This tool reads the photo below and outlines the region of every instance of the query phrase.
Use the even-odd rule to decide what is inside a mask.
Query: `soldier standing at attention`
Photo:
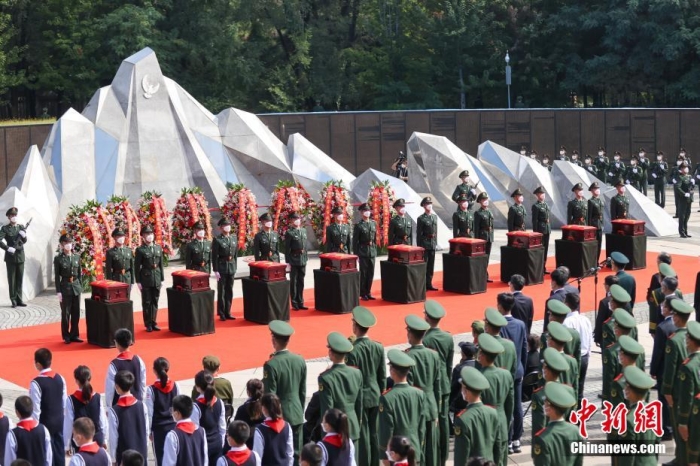
[[[575,195],[575,199],[568,202],[567,209],[567,225],[586,225],[588,213],[588,204],[583,195],[583,187],[581,183],[576,183],[571,190]]]
[[[620,440],[631,443],[653,445],[658,443],[659,439],[651,428],[645,432],[636,433],[634,428],[629,427],[635,425],[635,408],[639,402],[644,402],[648,399],[649,391],[657,382],[641,369],[635,366],[630,366],[625,368],[623,372],[625,383],[624,395],[630,408],[627,417],[628,427],[626,433],[620,436]],[[645,455],[640,453],[634,456],[621,456],[616,458],[617,464],[621,466],[633,465],[636,466],[652,466],[657,464],[658,460],[657,455],[653,454]],[[697,456],[694,462],[690,459],[690,463],[698,463]]]
[[[458,175],[462,182],[455,189],[452,196],[452,200],[458,203],[459,199],[462,194],[466,195],[468,201],[470,205],[470,208],[476,197],[476,191],[475,187],[468,183],[467,179],[469,176],[469,170],[464,170]]]
[[[73,342],[80,343],[84,341],[79,338],[80,300],[82,289],[82,268],[80,264],[80,254],[72,254],[73,244],[72,240],[68,235],[64,234],[60,236],[61,251],[54,259],[54,268],[56,292],[61,308],[61,326],[62,338],[66,344]]]
[[[579,153],[577,150],[573,150],[571,156],[571,158],[570,162],[575,165],[581,167],[582,165],[581,161],[579,159]]]
[[[199,271],[209,274],[211,273],[211,264],[212,246],[211,241],[205,240],[205,225],[200,221],[194,224],[195,236],[196,237],[193,241],[189,242],[186,248],[186,257],[185,261],[186,269]]]
[[[567,151],[565,146],[563,145],[560,146],[560,147],[558,160],[563,161],[569,161],[569,159],[567,155]]]
[[[538,186],[533,193],[537,197],[537,201],[532,206],[532,227],[534,232],[537,232],[543,235],[542,241],[544,248],[544,274],[550,273],[546,270],[546,262],[548,253],[549,241],[551,232],[550,215],[550,208],[545,201],[545,192],[542,186]]]
[[[647,195],[648,185],[648,171],[650,167],[650,160],[646,156],[646,152],[644,148],[640,148],[638,154],[638,165],[641,170],[641,192],[643,192],[645,196]]]
[[[607,181],[607,174],[609,166],[609,160],[606,154],[605,148],[601,146],[598,149],[597,157],[594,162],[601,179],[605,184]]]
[[[274,320],[268,324],[271,334],[271,339],[274,352],[263,366],[263,381],[265,393],[273,393],[278,396],[282,407],[283,418],[290,426],[292,432],[295,464],[297,464],[303,441],[302,428],[304,421],[304,405],[306,401],[306,383],[307,369],[305,361],[301,356],[290,352],[287,348],[291,336],[295,331],[288,323],[278,320]]]
[[[11,304],[14,309],[17,306],[23,307],[27,305],[22,301],[22,292],[24,265],[25,259],[24,245],[27,241],[26,227],[17,224],[18,208],[12,207],[5,213],[11,223],[0,228],[0,248],[6,251],[4,259],[6,265],[8,280],[8,287],[10,296]]]
[[[588,200],[587,209],[588,217],[586,222],[588,226],[592,226],[597,228],[596,237],[598,244],[596,259],[596,263],[600,261],[600,254],[602,247],[602,240],[604,221],[604,202],[600,195],[600,188],[597,182],[593,182],[589,188],[589,190],[593,196]]]
[[[255,235],[253,243],[253,252],[255,261],[265,261],[280,262],[279,251],[279,244],[280,242],[279,235],[276,231],[272,231],[273,222],[269,213],[265,213],[258,218],[264,228]]]
[[[564,418],[564,414],[578,402],[565,385],[557,382],[550,382],[544,388],[545,399],[545,412],[549,421],[546,427],[535,435],[532,450],[532,454],[535,466],[549,466],[553,465],[564,466],[583,465],[583,458],[581,454],[572,454],[569,446],[575,442],[583,442],[583,438],[579,435],[578,427],[570,423]]]
[[[217,312],[221,321],[230,320],[235,320],[235,317],[231,315],[231,306],[233,295],[233,282],[237,267],[237,260],[238,248],[237,239],[230,234],[231,228],[230,221],[222,217],[218,223],[222,233],[212,241],[212,264],[217,282]]]
[[[477,202],[482,206],[474,212],[474,238],[486,240],[485,251],[487,258],[490,258],[491,247],[494,240],[493,223],[493,215],[488,208],[489,204],[488,194],[485,192],[481,192],[477,198]],[[487,272],[487,282],[492,284],[492,280],[488,276],[488,270]]]
[[[378,407],[380,397],[386,386],[386,367],[384,357],[384,348],[381,343],[371,340],[367,335],[370,328],[376,326],[376,318],[367,308],[359,306],[353,309],[352,314],[354,339],[353,344],[353,349],[346,357],[346,362],[349,366],[356,367],[361,371],[363,378],[362,398],[363,412],[361,420],[361,432],[358,450],[359,466],[377,465],[379,461],[378,424]]]
[[[541,161],[542,166],[546,168],[551,172],[552,168],[552,166],[550,163],[549,157],[547,153],[543,154],[542,163]]]
[[[530,154],[530,158],[536,163],[540,164],[537,152],[534,150],[532,150]]]
[[[524,157],[528,156],[527,155],[527,147],[525,145],[521,145],[520,151],[520,155]]]
[[[680,168],[685,160],[685,155],[679,155],[676,161],[676,165],[671,168],[669,175],[669,180],[673,186],[674,197],[675,209],[675,214],[673,218],[678,218],[679,204],[679,198],[676,186],[678,182],[678,178],[680,177]]]
[[[125,234],[121,229],[117,228],[113,230],[112,235],[115,239],[117,245],[107,251],[106,258],[105,278],[109,280],[118,281],[124,283],[129,284],[129,294],[134,281],[133,269],[134,267],[134,254],[130,247],[124,246],[125,240]]]
[[[615,375],[611,384],[610,395],[610,402],[615,406],[624,402],[624,391],[626,383],[624,372],[625,368],[631,366],[644,367],[644,361],[645,356],[643,346],[628,335],[620,335],[618,339],[618,352],[617,357],[619,362],[618,369],[619,373]]]
[[[662,151],[658,151],[656,157],[656,161],[651,164],[651,174],[653,181],[655,197],[655,203],[665,209],[665,191],[666,177],[669,169],[668,164],[664,159],[664,154]]]
[[[629,217],[629,200],[625,194],[625,185],[622,179],[618,179],[615,184],[618,193],[612,198],[610,207],[611,211],[611,220],[626,219]]]
[[[156,322],[157,320],[158,303],[161,286],[164,278],[163,261],[163,253],[162,248],[158,245],[154,244],[154,236],[152,227],[147,225],[142,228],[141,233],[143,239],[143,243],[136,251],[134,268],[137,285],[141,293],[144,324],[147,332],[156,331],[161,331]]]
[[[697,418],[699,401],[696,397],[700,392],[700,323],[692,321],[687,324],[686,345],[688,356],[679,369],[678,383],[683,388],[679,391],[677,427],[681,439],[688,444],[688,464],[698,464],[700,457],[700,431]]]
[[[507,222],[508,231],[525,231],[526,210],[523,204],[524,197],[522,192],[518,187],[511,195],[515,203],[509,208]]]
[[[621,161],[621,154],[618,150],[614,153],[613,162],[609,165],[608,174],[608,182],[612,182],[620,178],[623,178],[626,171],[625,163]]]
[[[305,229],[301,227],[301,218],[299,214],[295,212],[289,216],[292,221],[292,225],[287,231],[285,235],[285,256],[287,263],[291,265],[290,278],[290,291],[292,308],[296,310],[306,310],[309,308],[304,305],[304,299],[303,295],[305,274],[308,257],[306,247],[307,234]]]
[[[411,219],[405,215],[405,201],[401,198],[394,202],[393,206],[396,211],[396,215],[393,216],[390,222],[388,235],[390,245],[412,245],[412,226]]]
[[[542,385],[533,392],[531,408],[532,408],[532,441],[534,442],[535,435],[543,429],[547,424],[547,418],[545,414],[544,405],[545,402],[544,387],[548,382],[562,382],[566,377],[566,373],[569,369],[569,365],[563,354],[553,348],[549,347],[542,352],[543,361],[541,378]],[[572,392],[573,394],[573,388],[571,387]]]
[[[637,155],[633,155],[629,165],[626,170],[625,176],[626,184],[630,185],[639,191],[642,191],[642,169],[638,165],[639,161]]]
[[[377,299],[371,295],[371,289],[374,275],[376,251],[376,236],[377,226],[375,221],[370,219],[371,213],[371,208],[365,203],[358,208],[363,218],[355,225],[352,238],[353,244],[352,252],[359,257],[360,277],[360,296],[364,301]]]
[[[550,321],[547,327],[548,336],[547,341],[548,346],[555,349],[560,352],[569,365],[569,370],[562,374],[563,382],[571,386],[573,390],[575,399],[577,399],[577,391],[579,379],[578,364],[575,358],[565,353],[564,349],[566,344],[570,343],[573,339],[571,332],[559,322],[554,321]]]
[[[674,186],[677,192],[678,206],[678,211],[679,233],[682,238],[689,238],[692,236],[688,234],[688,221],[690,216],[692,205],[694,184],[692,179],[689,174],[689,165],[685,162],[681,165],[678,183]]]
[[[584,163],[583,168],[589,173],[593,176],[598,177],[599,177],[599,173],[597,168],[595,164],[592,163],[592,159],[590,155],[586,154],[584,159]]]
[[[434,271],[435,253],[437,246],[437,217],[432,210],[432,201],[431,197],[426,197],[421,201],[421,205],[424,209],[424,213],[417,218],[417,245],[425,249],[424,253],[426,264],[426,290],[431,291],[439,290],[433,286],[432,281]]]
[[[350,226],[344,223],[344,213],[342,208],[335,206],[331,212],[335,221],[333,223],[326,227],[326,250],[330,253],[341,253],[348,254],[351,243],[351,235]]]
[[[474,218],[473,214],[469,209],[469,203],[465,194],[461,194],[458,200],[458,208],[452,217],[453,227],[453,238],[462,237],[469,238],[473,237],[473,226]]]

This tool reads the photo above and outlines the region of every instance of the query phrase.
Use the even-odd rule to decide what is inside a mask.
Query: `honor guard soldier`
[[[610,316],[603,321],[601,334],[601,348],[604,349],[616,341],[615,329],[615,321],[613,317],[614,310],[621,309],[626,310],[631,314],[632,307],[630,305],[631,298],[629,293],[619,283],[619,277],[615,276],[617,280],[609,286],[609,308]],[[633,338],[637,339],[637,330],[635,326],[630,333]]]
[[[489,198],[487,192],[481,192],[477,198],[477,202],[481,207],[474,212],[474,238],[486,240],[485,251],[487,258],[490,258],[491,249],[494,238],[493,226],[494,222],[493,215],[489,209]],[[487,282],[491,283],[493,281],[488,276],[488,270],[487,272]]]
[[[602,239],[604,223],[604,211],[605,205],[603,200],[600,196],[600,187],[597,182],[593,182],[589,187],[592,196],[587,203],[587,225],[592,226],[597,228],[596,237],[598,244],[596,259],[597,263],[600,259],[600,254],[602,246]]]
[[[263,381],[265,393],[273,393],[278,396],[281,404],[284,419],[290,425],[293,439],[294,456],[297,463],[303,440],[302,429],[304,421],[304,405],[306,401],[306,383],[307,369],[305,361],[301,356],[290,352],[287,348],[291,336],[295,331],[288,323],[278,320],[274,320],[268,324],[272,338],[272,344],[275,351],[263,367]]]
[[[370,219],[371,214],[371,210],[367,203],[363,203],[359,208],[362,218],[354,227],[353,236],[353,254],[357,255],[359,259],[360,277],[360,297],[364,300],[372,300],[376,299],[371,295],[371,289],[374,275],[376,252],[376,236],[377,226],[375,221]]]
[[[692,173],[692,179],[693,185],[697,185],[700,181],[700,161],[695,167],[694,171]],[[700,210],[697,211],[700,212]]]
[[[680,171],[681,167],[685,160],[685,156],[679,155],[676,160],[676,165],[671,168],[669,175],[669,180],[673,186],[674,199],[675,207],[675,213],[674,218],[678,218],[679,206],[679,195],[676,186],[681,175]]]
[[[526,210],[523,204],[524,197],[522,192],[518,187],[511,195],[515,202],[509,209],[507,221],[508,231],[525,231]]]
[[[212,247],[211,242],[205,239],[205,226],[201,221],[197,221],[193,227],[195,234],[195,239],[191,241],[187,244],[185,261],[186,269],[199,271],[209,274],[211,273],[211,257]]]
[[[650,160],[647,158],[645,149],[640,147],[638,154],[638,166],[641,170],[642,174],[641,179],[641,191],[646,196],[647,194],[649,170],[650,166]]]
[[[405,215],[405,201],[401,198],[394,202],[393,206],[396,211],[396,215],[390,220],[388,236],[390,245],[412,245],[412,226],[411,219]]]
[[[471,208],[471,205],[477,196],[475,186],[468,183],[467,179],[469,176],[469,170],[464,170],[458,175],[462,182],[455,189],[452,196],[452,200],[457,203],[458,203],[461,195],[466,195],[466,196]]]
[[[520,151],[520,155],[524,157],[528,156],[527,155],[527,147],[525,145],[521,145]]]
[[[308,256],[306,248],[307,235],[305,229],[301,227],[301,216],[295,212],[290,215],[292,223],[285,235],[285,256],[287,263],[291,265],[290,276],[290,291],[292,306],[294,310],[306,310],[309,308],[304,305],[304,299],[303,295],[306,266],[308,260]]]
[[[636,322],[634,318],[630,313],[623,309],[616,309],[613,313],[612,320],[614,328],[615,341],[602,350],[603,362],[603,394],[605,400],[611,401],[612,393],[612,387],[614,379],[621,371],[621,367],[619,359],[619,352],[620,346],[619,341],[620,337],[626,335],[634,339],[632,334],[632,329],[636,329]],[[638,365],[643,368],[644,356],[637,360]],[[612,293],[623,291],[616,288],[610,292]]]
[[[255,235],[253,243],[253,250],[255,261],[263,261],[280,262],[279,249],[280,238],[277,232],[272,230],[273,222],[269,213],[265,213],[258,218],[264,228]]]
[[[135,274],[137,285],[141,293],[144,323],[147,332],[156,331],[160,331],[157,321],[158,302],[162,283],[164,279],[163,252],[162,248],[158,245],[154,244],[154,236],[152,227],[147,225],[142,228],[141,232],[143,240],[143,244],[136,250],[135,261]]]
[[[586,154],[584,160],[583,168],[590,174],[596,177],[600,177],[599,174],[598,169],[594,163],[593,164],[593,160],[589,154]]]
[[[629,366],[624,369],[625,391],[625,398],[630,409],[627,415],[627,429],[626,433],[620,436],[620,440],[626,443],[641,445],[645,444],[650,446],[658,443],[659,439],[653,429],[648,429],[639,433],[635,432],[634,426],[637,420],[636,417],[635,409],[639,403],[648,400],[650,390],[657,382],[642,370],[635,366]],[[625,466],[631,465],[640,466],[653,466],[657,464],[658,459],[656,454],[639,454],[632,456],[621,456],[616,458],[618,465]],[[690,457],[689,463],[697,463],[699,458],[695,457],[695,461]]]
[[[386,457],[385,449],[390,439],[395,436],[405,436],[410,439],[411,445],[415,445],[417,456],[423,466],[422,451],[421,445],[425,445],[425,428],[428,422],[429,405],[424,391],[409,384],[407,380],[409,371],[416,366],[416,361],[406,353],[397,349],[390,349],[387,354],[389,362],[389,375],[393,382],[393,387],[383,392],[379,400],[379,430],[377,454],[381,459]]]
[[[469,203],[466,195],[462,194],[458,200],[458,207],[455,213],[454,212],[452,217],[453,227],[453,237],[455,238],[462,237],[469,238],[473,237],[473,226],[474,218],[473,214],[469,209]]]
[[[80,264],[80,254],[72,254],[73,246],[73,241],[68,235],[64,234],[60,237],[61,252],[54,259],[54,271],[56,291],[61,310],[61,326],[62,338],[66,344],[73,342],[81,343],[83,340],[79,338],[80,300],[82,289],[82,268]]]
[[[546,168],[551,172],[552,168],[552,164],[551,166],[550,161],[548,154],[545,153],[543,156],[541,164],[542,164],[542,166]]]
[[[682,238],[689,238],[692,236],[688,234],[688,223],[692,207],[694,183],[693,180],[689,174],[689,166],[685,162],[681,167],[678,182],[675,186],[678,202],[678,213],[679,233]]]
[[[518,366],[517,352],[513,341],[503,337],[500,334],[501,328],[507,327],[507,320],[497,309],[489,307],[485,311],[485,332],[496,338],[504,348],[504,351],[497,356],[494,362],[495,366],[508,370],[515,381],[517,376]]]
[[[658,151],[656,155],[656,161],[652,163],[650,171],[654,187],[655,203],[665,209],[665,192],[666,178],[669,168],[668,164],[664,159],[664,154],[662,151]]]
[[[20,306],[23,307],[27,305],[22,301],[22,292],[24,265],[25,259],[24,245],[27,241],[26,227],[17,223],[18,208],[12,207],[5,213],[11,223],[0,227],[0,248],[5,251],[5,255],[4,259],[7,271],[9,293],[12,307]]]
[[[633,366],[640,368],[644,368],[644,348],[638,342],[628,335],[621,335],[618,340],[618,350],[619,372],[612,380],[610,392],[610,402],[615,406],[624,403],[624,391],[626,383],[624,376],[624,371],[626,367]]]
[[[557,382],[549,382],[544,387],[546,415],[549,421],[546,427],[535,435],[532,448],[532,455],[535,466],[548,466],[552,465],[565,466],[578,466],[583,464],[583,458],[581,454],[575,454],[570,451],[571,445],[577,442],[583,442],[583,438],[579,435],[578,427],[568,422],[563,416],[568,410],[576,405],[577,401],[566,386]]]
[[[567,209],[567,225],[586,225],[588,210],[588,204],[583,195],[583,187],[581,183],[576,183],[571,190],[575,195],[575,199],[568,202]]]
[[[376,465],[379,461],[378,424],[378,409],[380,397],[386,386],[386,368],[384,356],[384,346],[380,343],[372,340],[367,336],[368,330],[376,325],[376,318],[366,307],[358,306],[352,310],[353,332],[355,338],[353,342],[353,349],[346,357],[346,362],[349,366],[358,368],[361,372],[363,377],[362,399],[363,411],[361,422],[361,434],[358,449],[358,466]]]
[[[626,168],[625,164],[621,160],[621,153],[618,151],[616,151],[613,158],[613,162],[610,163],[608,170],[608,181],[611,182],[620,178],[623,178],[626,172]]]
[[[501,441],[499,437],[500,432],[498,428],[499,418],[496,409],[483,403],[480,395],[491,388],[489,382],[476,368],[467,366],[462,369],[460,375],[461,395],[468,404],[466,408],[455,416],[454,429],[455,436],[454,455],[454,465],[466,465],[469,458],[480,457],[489,461],[494,461],[500,453],[498,449]]]
[[[551,234],[550,213],[550,207],[545,201],[545,192],[542,186],[538,186],[533,193],[537,197],[537,201],[532,206],[532,227],[534,232],[541,233],[543,236],[542,241],[544,248],[544,259],[545,266],[544,274],[548,273],[546,270],[546,263],[548,251],[550,234]]]
[[[566,344],[570,343],[573,339],[571,333],[567,327],[560,323],[555,321],[550,321],[547,326],[548,338],[548,346],[555,349],[560,352],[569,365],[569,370],[561,374],[562,378],[562,382],[572,387],[576,399],[578,399],[577,391],[579,376],[578,364],[575,358],[565,353],[564,349]]]
[[[541,378],[542,385],[533,392],[531,400],[532,424],[532,430],[533,442],[536,433],[540,432],[547,424],[547,418],[545,414],[544,405],[545,401],[544,386],[550,382],[560,382],[567,378],[565,374],[569,369],[569,365],[563,354],[553,348],[549,347],[542,352],[543,361]],[[570,387],[573,395],[573,387]]]
[[[700,323],[692,321],[687,324],[686,343],[688,356],[679,369],[678,384],[682,387],[679,391],[678,408],[678,416],[676,424],[681,439],[687,443],[688,464],[698,464],[700,457],[700,426],[697,421],[700,410],[700,401],[697,397],[700,392]]]
[[[572,357],[576,360],[578,370],[580,375],[581,359],[581,335],[577,329],[564,326],[571,335],[572,339],[564,345],[564,353]],[[551,299],[546,302],[547,309],[551,317],[550,319],[563,325],[567,315],[572,312],[568,305],[561,301],[555,299]]]
[[[349,249],[351,244],[351,233],[350,226],[344,222],[344,212],[342,208],[338,207],[334,207],[331,213],[334,219],[333,223],[326,227],[326,250],[330,253],[349,253]]]
[[[131,285],[135,284],[133,272],[134,264],[134,255],[132,250],[129,246],[124,246],[125,240],[125,234],[122,229],[117,228],[112,231],[112,237],[115,238],[116,246],[108,250],[106,256],[106,266],[105,275],[107,279],[117,281]]]
[[[235,320],[235,317],[231,315],[231,309],[233,294],[233,282],[237,267],[238,246],[237,239],[230,234],[231,230],[231,225],[229,220],[222,216],[218,223],[221,233],[218,237],[215,237],[212,242],[212,265],[217,281],[217,312],[219,317],[222,321],[229,320]]]
[[[597,157],[595,159],[594,163],[597,169],[599,176],[604,183],[607,182],[607,175],[609,167],[609,160],[606,154],[605,148],[601,146],[598,149]]]
[[[670,265],[664,262],[659,262],[658,267],[659,272],[657,280],[661,281],[658,288],[649,291],[649,295],[647,299],[649,306],[649,333],[654,335],[658,323],[664,320],[662,311],[665,299],[669,297],[674,297],[683,298],[683,293],[678,287],[678,281],[676,272]]]
[[[565,146],[563,145],[560,146],[560,147],[558,160],[563,161],[570,161],[568,156],[567,155],[567,151]]]
[[[432,201],[431,197],[426,197],[421,201],[421,205],[424,209],[424,213],[419,216],[417,220],[417,246],[423,247],[425,250],[424,252],[426,264],[426,290],[431,291],[435,291],[438,289],[433,286],[432,281],[434,271],[435,253],[437,246],[438,218],[433,212],[432,207]]]
[[[535,162],[539,164],[540,163],[539,160],[537,152],[534,150],[532,150],[530,154],[530,158]]]
[[[688,164],[690,167],[692,164],[692,162],[689,156],[686,151],[682,146],[679,150],[679,157],[682,157]]]
[[[571,158],[570,162],[575,165],[581,167],[582,165],[581,161],[579,159],[579,153],[577,150],[573,150],[571,154]]]
[[[639,191],[642,191],[642,186],[643,170],[639,166],[639,160],[637,155],[634,155],[631,160],[629,165],[626,170],[625,176],[626,184],[630,185]]]
[[[615,183],[617,193],[611,200],[610,206],[611,220],[625,219],[629,218],[629,200],[625,194],[626,187],[622,179],[618,179]]]

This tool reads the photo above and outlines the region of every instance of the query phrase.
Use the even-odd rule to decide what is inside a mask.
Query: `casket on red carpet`
[[[345,273],[357,271],[357,262],[358,256],[349,254],[339,253],[325,253],[319,255],[320,261],[320,270],[331,272]]]
[[[467,238],[462,237],[458,238],[449,239],[450,249],[450,254],[469,256],[474,256],[485,255],[485,249],[486,241],[481,239]]]
[[[129,284],[111,280],[98,280],[91,283],[92,295],[92,300],[108,303],[115,303],[128,301],[129,288]]]
[[[172,273],[173,281],[173,288],[179,291],[205,291],[210,289],[209,282],[209,274],[200,271],[190,270],[180,270]]]
[[[592,226],[574,225],[566,225],[562,227],[562,239],[570,241],[582,242],[595,241],[596,237],[597,228]]]
[[[250,278],[252,279],[264,281],[281,281],[286,279],[286,264],[269,261],[257,261],[249,263],[250,273]]]
[[[615,234],[629,236],[639,236],[645,234],[645,222],[642,220],[620,219],[618,220],[612,220],[612,233]]]
[[[410,264],[424,262],[424,248],[416,246],[404,245],[392,245],[387,247],[388,251],[388,260],[391,262],[405,264]]]
[[[542,233],[534,232],[514,231],[507,233],[508,246],[517,248],[528,249],[542,247],[542,239],[543,237]]]

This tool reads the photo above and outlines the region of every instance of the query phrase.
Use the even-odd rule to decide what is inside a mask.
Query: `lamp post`
[[[509,64],[510,60],[509,54],[507,50],[505,57],[505,61],[506,65],[505,69],[506,77],[506,82],[508,93],[508,109],[512,108],[511,107],[511,97],[510,93],[511,79],[511,68]]]

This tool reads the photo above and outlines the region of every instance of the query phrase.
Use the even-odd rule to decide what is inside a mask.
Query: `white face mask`
[[[620,156],[614,156],[614,159],[616,162],[620,160]]]
[[[13,224],[15,224],[17,221],[17,217],[15,216],[13,216],[9,218],[10,222]]]
[[[585,163],[586,165],[590,165],[591,161],[590,159],[585,159]]]
[[[293,221],[293,225],[297,227],[300,226],[301,222],[301,220],[300,219],[296,219]]]
[[[683,151],[679,153],[679,155],[685,157],[686,153],[687,152]]]
[[[682,171],[684,174],[688,174],[689,173],[689,169],[686,167],[687,168],[683,168]]]
[[[342,214],[340,214],[336,216],[337,222],[342,222],[344,219],[344,215]]]
[[[565,153],[565,151],[564,150],[560,150],[559,153],[560,155],[564,155]]]
[[[125,241],[125,237],[121,236],[116,238],[116,242],[121,245],[123,245]]]
[[[468,202],[462,202],[460,205],[461,208],[465,210],[468,208]]]
[[[154,240],[154,236],[153,234],[149,234],[145,236],[145,240],[150,243],[151,242]]]
[[[70,252],[72,250],[73,246],[73,244],[71,243],[67,243],[63,245],[63,249],[67,252]]]
[[[273,227],[272,226],[272,222],[270,221],[264,223],[264,227],[269,228]]]
[[[369,211],[363,211],[363,213],[362,214],[364,218],[369,218],[371,214],[371,212]]]
[[[525,150],[521,150],[520,153],[522,155],[526,155],[526,151]]]
[[[488,207],[489,203],[489,201],[488,200],[484,200],[484,202],[483,200],[481,204],[482,206],[483,207]]]
[[[390,451],[388,450],[386,450],[385,453],[387,457],[390,462],[393,462],[393,459]]]
[[[610,301],[608,301],[608,307],[610,311],[613,311],[612,302]]]
[[[602,157],[604,154],[604,152],[603,151],[599,151],[598,154],[598,155]]]
[[[632,166],[634,166],[638,163],[634,160],[633,160],[630,162]]]
[[[197,230],[196,235],[199,238],[204,238],[205,234],[205,231],[203,230]]]
[[[405,213],[405,209],[406,208],[402,207],[398,209],[398,212],[400,215],[404,215]]]
[[[545,158],[544,160],[543,158],[543,163],[546,164],[548,164],[549,160],[550,159]]]
[[[578,155],[573,155],[571,156],[572,160],[576,160],[578,159]]]
[[[425,207],[425,211],[429,213],[432,212],[432,204],[427,204]]]
[[[538,194],[537,197],[538,201],[543,202],[545,199],[545,195],[546,197],[545,193],[540,193],[542,194]]]
[[[638,154],[640,158],[644,158],[645,157],[645,153],[643,152],[641,152]]]
[[[625,186],[622,186],[618,188],[618,189],[620,193],[624,193],[626,189]]]
[[[328,431],[326,427],[326,423],[324,422],[321,423],[322,431],[325,433],[329,432]]]
[[[536,159],[537,157],[537,155],[536,154],[532,154],[529,156],[533,159]]]
[[[517,196],[516,199],[517,202],[522,203],[524,199],[524,196]]]
[[[231,226],[229,225],[225,225],[226,226],[223,226],[222,230],[224,231],[222,232],[229,233],[231,230]]]
[[[600,192],[600,189],[595,189],[594,188],[593,193],[595,196],[599,196]]]
[[[681,165],[683,161],[681,160],[679,160],[675,163],[677,163],[677,166],[680,166]]]
[[[663,156],[657,156],[657,161],[661,161],[663,158]]]

